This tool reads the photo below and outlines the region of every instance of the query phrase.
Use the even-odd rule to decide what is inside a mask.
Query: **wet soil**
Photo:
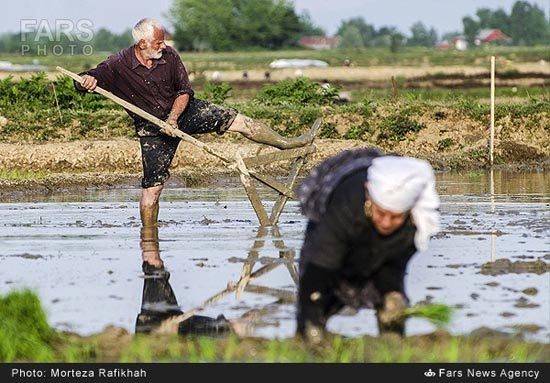
[[[123,186],[139,187],[141,174],[141,157],[138,139],[119,138],[108,140],[58,142],[41,144],[25,143],[9,144],[0,142],[0,170],[17,172],[24,171],[36,173],[37,177],[13,178],[0,178],[0,194],[45,193],[67,189],[112,188]],[[230,169],[221,160],[190,144],[182,142],[172,163],[170,183],[180,186],[203,186],[215,184],[232,177],[238,177],[238,173]],[[486,160],[464,157],[464,151],[438,152],[436,141],[441,138],[441,129],[446,130],[444,123],[436,127],[428,127],[422,131],[416,141],[403,141],[394,151],[399,153],[428,159],[436,170],[446,171],[458,164],[464,169],[482,170],[486,165]],[[535,170],[544,171],[550,167],[548,141],[530,132],[529,156],[519,150],[526,145],[519,142],[504,142],[502,148],[508,148],[507,162],[495,165],[495,169],[515,171]],[[240,153],[243,159],[278,150],[251,142],[236,135],[227,134],[222,138],[207,136],[200,138],[217,152],[231,154]],[[322,160],[343,150],[373,146],[363,141],[349,140],[316,139],[315,144],[316,152],[309,156],[302,170],[303,175]],[[291,168],[288,162],[277,162],[257,169],[261,172],[275,176],[286,176]],[[472,150],[485,143],[481,137],[470,144]],[[468,135],[457,131],[452,137],[458,141]],[[513,151],[517,156],[509,156]]]

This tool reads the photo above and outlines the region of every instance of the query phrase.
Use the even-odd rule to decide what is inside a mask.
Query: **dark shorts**
[[[181,139],[168,136],[160,132],[159,128],[151,123],[136,124],[136,132],[140,139],[143,169],[142,188],[148,188],[163,185],[169,177],[169,169]],[[186,109],[178,121],[179,129],[190,135],[212,133],[223,134],[231,125],[238,113],[235,109],[221,106],[199,99],[191,98]]]

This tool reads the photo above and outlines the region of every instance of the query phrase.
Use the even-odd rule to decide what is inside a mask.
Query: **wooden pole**
[[[490,148],[489,152],[490,156],[490,164],[492,168],[494,161],[494,130],[495,128],[494,123],[495,115],[494,111],[495,107],[495,56],[491,56],[491,81],[490,116]]]

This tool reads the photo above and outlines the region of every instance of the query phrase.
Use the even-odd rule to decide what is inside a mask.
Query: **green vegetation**
[[[0,298],[0,360],[3,362],[9,362],[26,360],[33,361],[52,361],[55,355],[53,346],[53,342],[55,338],[55,333],[48,325],[45,313],[37,296],[31,290],[23,290],[21,291],[14,291],[7,295]]]
[[[479,30],[497,28],[512,38],[511,44],[518,45],[533,45],[539,43],[547,43],[550,38],[550,26],[545,14],[545,11],[538,6],[527,1],[515,1],[509,14],[501,8],[494,11],[488,8],[481,8],[476,11],[476,18],[469,16],[463,17],[463,32],[470,44],[474,45]]]
[[[144,362],[283,362],[300,363],[305,362],[326,363],[401,362],[533,362],[549,362],[549,345],[525,342],[520,339],[500,336],[496,333],[486,333],[483,337],[473,336],[452,336],[442,330],[431,334],[401,338],[368,336],[352,338],[330,335],[320,344],[311,347],[298,337],[281,340],[271,340],[259,338],[242,338],[232,335],[223,338],[197,337],[132,335],[121,329],[110,327],[101,333],[86,337],[70,333],[58,333],[49,327],[44,311],[36,294],[29,290],[12,292],[0,298],[0,362]],[[433,306],[415,308],[408,314],[436,319],[440,322],[447,322],[449,311],[445,308]]]
[[[496,54],[502,64],[498,72],[512,80],[516,74],[507,67],[506,60],[513,62],[550,60],[550,51],[544,47],[493,47],[462,52],[442,52],[424,48],[406,48],[393,55],[380,48],[366,50],[292,51],[279,51],[215,53],[182,53],[187,69],[195,73],[193,84],[198,97],[236,108],[245,115],[264,121],[285,136],[294,136],[307,131],[318,117],[323,121],[319,134],[320,138],[358,140],[386,151],[403,151],[404,146],[429,137],[434,139],[427,147],[448,157],[438,166],[461,168],[487,165],[487,147],[485,143],[489,121],[489,90],[487,86],[446,89],[441,87],[414,88],[415,82],[480,81],[478,77],[447,73],[444,69],[422,78],[397,77],[397,93],[389,81],[362,83],[345,78],[345,68],[340,81],[333,80],[329,89],[322,87],[321,83],[305,77],[262,83],[255,80],[217,83],[208,82],[203,70],[264,70],[272,60],[280,57],[321,59],[330,62],[338,71],[344,58],[350,58],[354,66],[389,65],[407,66],[420,64],[432,66],[462,64],[486,67],[490,54]],[[131,119],[119,106],[99,95],[76,92],[71,79],[65,76],[48,77],[42,72],[19,80],[9,77],[0,80],[0,139],[4,142],[63,142],[77,140],[105,140],[121,137],[135,137]],[[498,86],[496,92],[495,123],[500,141],[495,157],[497,163],[540,161],[549,155],[542,136],[550,131],[550,94],[546,86],[522,85],[516,86]],[[75,72],[94,66],[106,57],[101,55],[85,56],[63,57],[63,66]],[[52,66],[60,63],[61,57],[45,56],[42,60]],[[431,159],[437,164],[445,156],[435,156]],[[349,101],[344,103],[338,94],[345,94]],[[518,143],[518,134],[525,138]]]
[[[515,63],[544,61],[550,63],[550,50],[548,46],[541,45],[532,47],[511,47],[491,46],[470,49],[465,51],[451,51],[422,47],[404,47],[394,54],[385,48],[352,48],[328,50],[306,50],[302,49],[272,50],[248,52],[179,52],[188,70],[199,75],[202,71],[251,70],[265,70],[269,68],[269,63],[279,58],[298,59],[316,59],[326,61],[330,66],[341,67],[345,59],[351,60],[353,66],[364,67],[395,65],[411,67],[420,66],[442,67],[452,65],[469,65],[486,68],[492,55],[498,57],[497,64],[497,72],[506,68],[500,68],[498,63],[511,62]],[[95,66],[106,58],[111,52],[94,51],[92,55],[48,55],[34,56],[30,54],[23,55],[19,53],[2,55],[2,60],[11,62],[15,64],[31,64],[33,59],[38,59],[40,64],[53,68],[61,63],[66,68],[77,73]]]
[[[391,141],[398,142],[404,140],[411,133],[413,134],[418,132],[426,126],[410,118],[406,109],[400,114],[393,114],[383,119],[380,124],[380,130],[379,139],[383,141]]]
[[[175,0],[170,11],[170,15],[174,31],[173,37],[180,50],[201,50],[230,51],[248,48],[279,49],[284,47],[295,46],[297,41],[301,36],[313,33],[324,33],[313,26],[307,17],[297,15],[292,4],[285,1],[261,0],[250,1],[234,0]]]
[[[443,326],[449,324],[454,310],[452,307],[442,304],[431,304],[427,305],[417,305],[410,307],[405,310],[404,316],[408,318],[413,317],[418,317],[427,319],[431,322],[438,326]]]
[[[201,51],[272,50],[297,47],[299,39],[304,36],[324,36],[327,32],[313,23],[308,13],[298,14],[292,1],[266,0],[174,0],[168,14],[170,25],[165,25],[179,50],[186,51]],[[538,44],[547,44],[550,39],[550,27],[544,9],[527,1],[515,1],[509,12],[501,8],[494,10],[487,8],[472,9],[476,16],[460,15],[463,25],[461,31],[449,31],[440,38],[434,28],[427,28],[422,21],[415,22],[408,31],[398,31],[395,26],[387,25],[377,28],[360,17],[341,20],[337,33],[340,48],[382,48],[390,54],[395,54],[407,47],[434,47],[439,40],[451,40],[459,35],[465,36],[471,48],[476,46],[476,40],[482,29],[499,29],[511,39],[492,43],[519,46],[534,46]],[[89,54],[93,52],[114,52],[132,43],[130,26],[121,34],[113,33],[105,29],[93,30],[93,24],[84,22],[79,25],[75,32],[69,33],[65,30],[52,30],[42,23],[27,26],[33,31],[0,35],[0,53],[22,53],[28,57],[44,50],[49,54]]]
[[[316,105],[329,104],[338,96],[338,88],[330,86],[325,88],[307,78],[303,78],[283,80],[273,84],[267,84],[261,89],[257,97],[259,101],[267,105],[278,105],[293,104],[297,105],[304,104]]]
[[[37,172],[25,170],[0,170],[0,179],[13,179],[17,180],[26,179],[39,179],[47,177],[47,173],[43,172]]]

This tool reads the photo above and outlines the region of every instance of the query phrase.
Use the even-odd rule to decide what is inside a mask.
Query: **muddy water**
[[[438,175],[438,187],[442,202],[442,231],[432,242],[429,250],[415,255],[409,266],[406,284],[411,302],[429,301],[445,303],[456,307],[454,319],[448,328],[451,333],[463,334],[484,326],[512,334],[521,332],[526,339],[550,341],[550,204],[550,173],[495,173],[447,173]],[[142,305],[144,279],[138,204],[140,189],[116,189],[112,190],[93,190],[79,194],[64,193],[28,197],[24,200],[6,197],[0,204],[0,294],[15,288],[29,287],[37,291],[45,305],[50,323],[59,330],[73,331],[83,335],[99,332],[109,325],[120,326],[133,333]],[[255,214],[239,183],[228,182],[218,187],[185,189],[168,186],[161,203],[158,253],[170,275],[167,281],[180,310],[185,312],[196,309],[196,313],[214,318],[221,314],[247,328],[250,335],[284,338],[293,335],[295,329],[293,297],[296,289],[296,263],[292,256],[299,253],[305,222],[295,201],[287,202],[277,230],[259,230]],[[377,334],[373,310],[362,310],[353,316],[345,312],[329,320],[329,330],[346,335]],[[421,319],[410,319],[407,324],[407,334],[419,334],[432,331],[435,327]],[[237,296],[235,283],[252,272],[252,277],[244,291]],[[533,264],[536,260],[544,262],[542,269],[514,268],[509,264]],[[261,189],[266,208],[270,209],[276,196],[267,190]],[[203,305],[210,297],[216,297],[211,303]]]

